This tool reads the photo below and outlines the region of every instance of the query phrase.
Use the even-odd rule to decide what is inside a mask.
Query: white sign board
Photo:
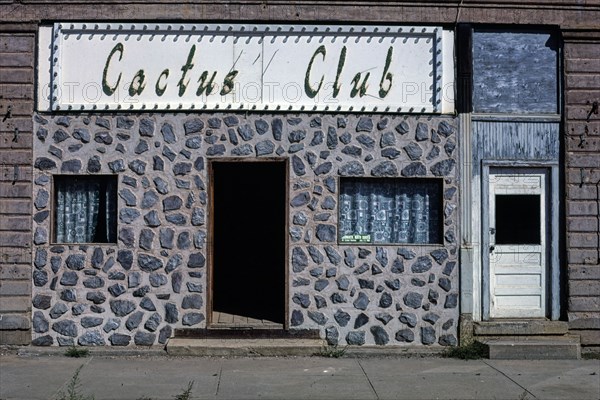
[[[403,26],[359,26],[221,25],[58,23],[53,27],[49,69],[50,73],[49,85],[41,88],[41,98],[49,110],[255,110],[432,113],[447,112],[453,96],[453,65],[444,65],[452,62],[451,42],[441,27]]]

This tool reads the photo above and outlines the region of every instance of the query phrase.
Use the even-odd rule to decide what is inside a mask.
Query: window
[[[54,177],[54,237],[56,243],[116,243],[117,217],[117,176],[84,176],[60,175]]]
[[[356,178],[340,178],[340,204],[339,225],[340,243],[372,243],[393,244],[398,243],[427,244],[442,243],[442,195],[443,185],[441,179],[416,179],[412,178],[380,179]]]

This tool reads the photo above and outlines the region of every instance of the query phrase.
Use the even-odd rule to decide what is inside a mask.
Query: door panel
[[[546,197],[545,174],[490,173],[489,196],[489,231],[490,311],[490,318],[527,318],[544,317],[546,313],[546,262],[547,246],[546,233],[547,229],[546,214],[547,201]]]

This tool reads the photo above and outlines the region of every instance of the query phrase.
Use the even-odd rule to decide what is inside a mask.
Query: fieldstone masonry
[[[456,345],[458,316],[457,225],[458,184],[456,119],[448,116],[324,115],[294,114],[170,114],[76,115],[34,116],[34,200],[33,345],[112,345],[116,346],[165,344],[176,328],[204,328],[206,323],[207,189],[207,163],[210,158],[225,157],[247,158],[280,157],[290,160],[289,202],[289,324],[291,329],[317,328],[330,344],[375,345]],[[426,177],[443,179],[444,244],[437,245],[340,245],[337,240],[339,176],[370,177]],[[118,242],[114,244],[52,244],[52,174],[115,174],[118,178]]]

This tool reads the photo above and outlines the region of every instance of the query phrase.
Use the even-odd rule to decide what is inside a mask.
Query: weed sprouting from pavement
[[[79,348],[73,345],[66,350],[65,355],[65,356],[69,357],[78,358],[85,357],[89,355],[89,350],[85,348]]]
[[[332,345],[328,346],[323,346],[323,348],[315,355],[328,358],[339,358],[343,356],[346,352],[348,348],[347,346],[340,348],[336,345]]]
[[[456,358],[468,360],[472,360],[476,359],[487,358],[489,350],[487,345],[483,343],[476,341],[472,341],[468,343],[460,346],[455,346],[449,347],[444,350],[442,354],[443,357],[452,358]]]
[[[193,384],[194,386],[194,381],[189,381],[186,389],[180,394],[175,396],[175,400],[187,400],[191,399]]]
[[[79,377],[80,372],[84,365],[83,364],[79,367],[78,367],[68,384],[66,389],[66,393],[61,390],[58,394],[58,400],[92,400],[95,398],[92,396],[86,396],[80,393],[81,385]]]

